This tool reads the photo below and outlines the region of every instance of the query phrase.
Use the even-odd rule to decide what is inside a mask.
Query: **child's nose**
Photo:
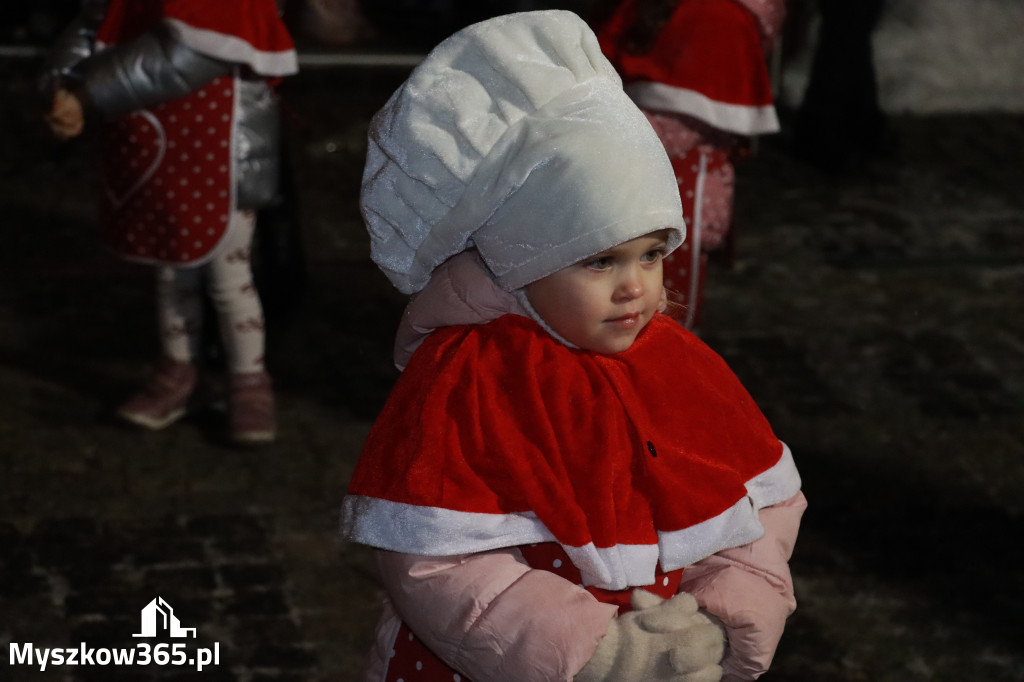
[[[631,268],[622,274],[623,276],[616,290],[617,299],[623,301],[628,301],[633,300],[642,296],[644,292],[643,280],[638,268]]]

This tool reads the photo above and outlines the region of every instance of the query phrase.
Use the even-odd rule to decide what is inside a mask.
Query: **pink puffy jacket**
[[[547,571],[531,568],[515,547],[476,554],[439,557],[407,555],[379,550],[376,555],[380,576],[390,597],[377,629],[377,643],[364,681],[381,682],[401,617],[436,654],[476,682],[570,681],[589,660],[616,613],[616,607],[599,602],[586,590]],[[704,610],[722,622],[729,643],[722,663],[725,682],[753,681],[769,667],[787,619],[796,606],[788,564],[807,502],[801,492],[791,499],[759,512],[765,535],[751,544],[717,553],[685,569],[680,590],[693,594]],[[527,315],[513,296],[494,286],[477,256],[466,252],[441,265],[428,285],[408,306],[395,342],[395,363],[402,369],[414,350],[433,329],[452,324],[484,323],[506,313]]]

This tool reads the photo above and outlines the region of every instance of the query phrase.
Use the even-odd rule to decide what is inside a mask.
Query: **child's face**
[[[626,242],[580,262],[562,269],[525,287],[528,299],[537,313],[557,334],[580,348],[606,354],[621,352],[629,348],[637,336],[658,310],[662,293],[662,261],[667,245],[667,231],[659,231]]]

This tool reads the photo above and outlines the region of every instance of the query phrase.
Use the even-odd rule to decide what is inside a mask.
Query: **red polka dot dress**
[[[123,44],[161,24],[184,46],[200,54],[232,64],[233,71],[184,96],[124,115],[103,125],[101,166],[103,237],[104,245],[125,258],[155,264],[177,266],[199,266],[214,257],[226,238],[236,204],[236,171],[240,78],[274,78],[296,72],[295,48],[272,0],[111,0],[96,35],[99,50]]]
[[[127,115],[108,126],[103,139],[103,242],[117,254],[133,260],[174,265],[200,264],[210,258],[224,239],[234,206],[233,139],[236,87],[234,77],[222,77],[181,99]]]

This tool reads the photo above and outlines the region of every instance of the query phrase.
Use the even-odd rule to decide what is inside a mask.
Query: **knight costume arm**
[[[112,116],[150,107],[160,103],[177,99],[232,71],[232,63],[207,56],[188,47],[179,40],[168,25],[162,23],[125,44],[99,52],[80,64],[77,71],[81,83],[76,90],[91,107],[108,116]]]

